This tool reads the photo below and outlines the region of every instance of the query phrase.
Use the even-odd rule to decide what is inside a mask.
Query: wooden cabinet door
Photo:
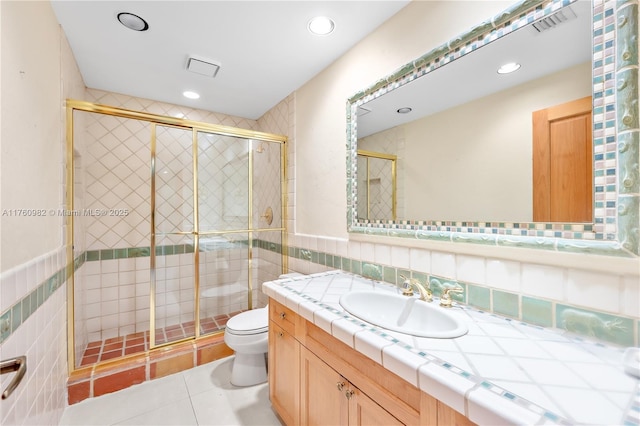
[[[438,406],[437,413],[437,424],[445,426],[475,426],[476,424],[460,413],[451,408],[440,401],[437,401]]]
[[[567,223],[588,222],[593,221],[593,184],[592,107],[591,96],[542,110],[533,112],[533,222],[563,222]]]
[[[348,400],[345,393],[349,388],[348,382],[339,374],[306,348],[301,347],[301,399],[300,404],[302,425],[348,425]]]
[[[294,337],[274,322],[270,320],[269,331],[269,349],[268,356],[269,378],[269,393],[271,402],[274,408],[286,425],[292,426],[299,425],[299,415],[300,379],[299,375],[300,367],[300,344]]]
[[[365,394],[361,392],[358,388],[351,386],[350,390],[352,393],[349,399],[349,426],[356,426],[385,426],[404,425],[402,423]]]

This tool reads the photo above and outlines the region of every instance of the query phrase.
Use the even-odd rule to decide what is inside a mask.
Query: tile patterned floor
[[[103,361],[124,356],[143,352],[149,349],[149,331],[146,331],[108,339],[101,341],[90,342],[87,346],[81,358],[80,367],[91,365]],[[182,324],[174,325],[156,329],[155,339],[157,344],[161,344],[194,336],[195,332],[195,322],[191,321]],[[239,311],[228,314],[224,314],[213,317],[201,319],[200,324],[201,334],[207,334],[224,329],[228,320],[242,311]]]
[[[268,395],[268,383],[247,387],[235,387],[230,384],[231,367],[235,357],[231,356],[185,371],[137,385],[117,392],[86,400],[66,408],[61,418],[60,425],[250,425],[281,426],[280,422],[272,410]]]

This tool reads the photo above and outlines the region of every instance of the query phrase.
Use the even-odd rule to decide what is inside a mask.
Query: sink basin
[[[339,303],[350,314],[362,320],[386,329],[419,337],[440,338],[454,338],[466,334],[468,330],[466,324],[442,307],[422,301],[414,297],[408,297],[384,291],[354,291],[345,294],[341,297]]]

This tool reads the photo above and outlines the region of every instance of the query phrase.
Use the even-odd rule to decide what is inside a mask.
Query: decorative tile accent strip
[[[591,337],[595,337],[607,341],[617,343],[624,346],[634,346],[633,331],[633,320],[604,313],[586,310],[560,304],[556,304],[556,326],[571,332]]]
[[[640,225],[640,197],[638,172],[640,160],[638,153],[638,143],[640,136],[640,117],[638,101],[639,85],[638,24],[639,7],[638,1],[618,1],[617,17],[611,16],[609,25],[617,28],[616,49],[616,117],[617,131],[620,139],[619,148],[620,166],[618,206],[617,210],[620,229],[619,238],[624,248],[636,254],[640,254],[640,236],[638,232]]]
[[[133,247],[131,248],[103,249],[101,250],[90,250],[85,253],[86,261],[92,261],[118,259],[123,259],[141,257],[150,257],[150,247]],[[168,245],[156,246],[156,256],[161,256],[190,253],[194,253],[194,246],[191,244],[178,244],[176,245]],[[200,244],[200,252],[205,252],[223,249],[237,248],[247,245],[247,241],[236,241],[234,242],[220,242]],[[264,241],[254,240],[254,247],[266,249],[277,252],[281,252],[281,245]]]
[[[59,270],[41,283],[28,294],[18,301],[12,306],[6,309],[0,316],[0,345],[13,333],[43,304],[60,288],[65,284],[72,271],[84,263],[84,256],[80,256],[75,260],[73,265],[69,265]]]
[[[77,255],[73,264],[61,269],[44,281],[40,285],[3,312],[0,316],[0,344],[8,338],[23,323],[58,289],[65,283],[71,274],[77,270],[86,262],[115,259],[123,259],[150,256],[150,247],[133,247],[129,248],[123,248],[85,251]],[[187,244],[156,246],[156,255],[170,255],[188,253],[194,253],[193,245]],[[246,247],[247,241],[240,240],[233,242],[218,242],[201,244],[200,251],[205,252],[220,249],[236,248],[241,245]],[[253,246],[280,253],[282,249],[281,244],[255,239]]]
[[[522,296],[522,319],[527,322],[545,327],[551,327],[553,324],[553,307],[551,302],[544,300],[542,300],[527,296]]]
[[[627,411],[627,416],[624,422],[624,426],[632,426],[640,424],[640,385],[639,383],[636,393],[636,397],[631,403],[629,408]]]
[[[618,345],[627,346],[639,345],[640,336],[635,335],[634,330],[640,328],[640,320],[562,304],[549,300],[507,292],[472,283],[455,280],[444,277],[368,262],[334,256],[329,254],[289,246],[290,257],[302,260],[318,259],[317,264],[353,273],[371,279],[400,285],[403,281],[400,275],[417,279],[422,283],[429,282],[434,296],[440,296],[446,287],[462,287],[465,291],[461,294],[451,293],[452,297],[455,301],[489,311],[545,327],[554,327],[578,334],[601,339]],[[303,256],[302,252],[310,254],[310,258]]]

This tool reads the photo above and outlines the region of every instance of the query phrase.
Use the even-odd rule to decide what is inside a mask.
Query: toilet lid
[[[240,335],[255,334],[263,333],[268,331],[268,310],[265,308],[261,308],[243,312],[231,318],[226,324],[226,329],[231,333]]]

